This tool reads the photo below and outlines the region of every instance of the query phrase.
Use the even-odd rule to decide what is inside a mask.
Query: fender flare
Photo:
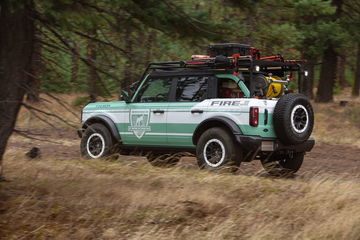
[[[192,139],[193,144],[196,145],[198,140],[203,132],[209,128],[219,126],[219,125],[224,126],[231,132],[235,135],[242,135],[242,132],[239,126],[232,120],[226,117],[220,116],[216,116],[218,117],[213,117],[205,120],[200,123],[195,130]]]
[[[109,117],[102,115],[98,115],[88,119],[83,123],[82,128],[85,129],[94,123],[101,123],[105,125],[110,131],[113,137],[117,139],[117,140],[121,139],[120,135],[116,126],[114,122]]]

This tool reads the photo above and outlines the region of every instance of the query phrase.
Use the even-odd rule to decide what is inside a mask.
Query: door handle
[[[153,110],[153,113],[157,114],[156,113],[162,114],[166,111],[162,110]]]
[[[201,114],[201,113],[205,112],[203,110],[195,109],[193,110],[191,110],[191,112],[192,114],[197,113]]]

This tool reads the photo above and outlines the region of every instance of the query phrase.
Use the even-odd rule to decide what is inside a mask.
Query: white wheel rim
[[[88,153],[90,157],[95,159],[101,157],[103,153],[105,150],[105,141],[102,135],[98,133],[95,133],[91,134],[87,141],[86,147],[87,153]],[[93,153],[90,148],[92,147],[90,145],[91,141],[96,137],[98,137],[100,139],[101,143],[101,151],[97,154],[93,154]]]
[[[225,147],[223,143],[220,140],[216,139],[210,139],[205,145],[203,151],[203,155],[204,159],[207,164],[208,165],[215,168],[216,167],[220,166],[224,161],[225,157]],[[208,148],[210,145],[211,144],[218,144],[220,146],[221,150],[221,156],[220,160],[215,163],[211,162],[209,158],[208,160],[207,152]]]
[[[291,124],[294,131],[298,133],[302,133],[307,129],[309,122],[309,117],[307,109],[302,105],[296,105],[293,109],[291,113]],[[305,114],[306,115],[301,114],[303,115],[302,118],[307,118],[301,120],[301,124],[299,126],[298,120],[299,122],[299,116],[297,116],[298,112],[303,110]]]

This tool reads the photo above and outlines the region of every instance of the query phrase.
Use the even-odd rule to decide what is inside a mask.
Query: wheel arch
[[[109,118],[109,117],[102,115],[98,115],[88,119],[83,123],[82,127],[83,129],[87,129],[90,125],[96,123],[100,123],[107,127],[111,134],[113,138],[117,140],[121,139],[120,135],[116,126],[112,119]]]
[[[205,120],[198,125],[194,132],[192,139],[193,144],[196,145],[202,133],[208,129],[214,127],[222,127],[234,136],[236,134],[242,134],[242,132],[238,125],[232,120],[226,117],[218,116],[220,117],[213,117]]]

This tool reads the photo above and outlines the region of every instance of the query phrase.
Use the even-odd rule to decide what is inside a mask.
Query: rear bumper
[[[292,145],[285,145],[282,143],[277,139],[272,139],[264,138],[256,136],[252,136],[236,135],[236,139],[239,144],[246,150],[251,151],[259,149],[262,151],[273,151],[288,150],[292,150],[298,152],[307,152],[311,151],[315,144],[315,139],[311,138],[304,142],[300,144]]]

